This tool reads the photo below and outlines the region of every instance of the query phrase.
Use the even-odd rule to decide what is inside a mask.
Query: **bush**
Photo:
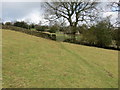
[[[35,28],[35,23],[34,25],[33,23],[28,26],[31,28]]]
[[[88,26],[85,24],[82,25],[78,27],[77,28],[77,29],[81,34],[85,32],[84,31],[88,30]]]
[[[23,28],[29,29],[29,26],[26,22],[22,21],[21,22],[17,21],[14,23],[14,27],[15,26]]]
[[[12,25],[12,23],[10,22],[6,22],[5,25]]]
[[[56,33],[57,30],[58,32],[58,27],[56,26],[51,26],[48,32],[52,33]]]
[[[110,22],[106,20],[104,20],[99,22],[95,25],[93,26],[92,26],[87,30],[83,30],[82,32],[83,36],[82,39],[82,43],[90,45],[93,45],[101,47],[110,47],[108,46],[112,44],[112,28]]]
[[[118,50],[120,47],[120,30],[118,29],[116,29],[114,30],[112,36],[113,34],[113,40],[117,41],[116,42],[115,45],[116,43]]]
[[[65,39],[64,42],[74,43],[76,43],[72,41],[74,40],[71,38],[67,38],[69,39]]]
[[[56,40],[56,35],[54,34],[55,35],[47,33],[39,32],[35,30],[32,31],[30,30],[18,27],[6,25],[3,25],[2,28],[4,29],[8,29],[21,32],[32,35],[39,37],[48,38],[46,39]]]
[[[95,30],[96,28],[95,33],[97,40],[97,45],[101,47],[105,47],[109,46],[112,42],[112,36],[111,27],[109,26],[109,22],[105,21],[102,21],[97,24]]]
[[[44,26],[37,26],[34,28],[38,31],[45,31],[46,27]]]
[[[82,32],[83,33],[82,40],[81,39],[82,43],[84,43],[90,45],[95,45],[97,41],[97,39],[95,33],[95,27],[93,25],[91,28]]]

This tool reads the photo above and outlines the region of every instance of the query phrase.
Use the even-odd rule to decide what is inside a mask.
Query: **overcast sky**
[[[28,20],[34,23],[38,23],[39,21],[43,19],[43,14],[42,16],[43,12],[39,2],[3,2],[2,5],[2,17],[3,21],[10,21],[23,20],[27,20],[28,22]]]
[[[23,20],[32,22],[33,23],[39,23],[39,21],[43,21],[44,19],[43,11],[41,6],[41,2],[2,2],[2,20],[3,22],[10,21],[19,21]],[[103,17],[105,17],[111,15],[112,15],[112,22],[115,22],[115,19],[118,17],[116,12],[113,12],[109,10],[107,12],[103,13]],[[107,5],[103,3],[102,5],[101,3],[101,7],[107,7],[104,5]]]

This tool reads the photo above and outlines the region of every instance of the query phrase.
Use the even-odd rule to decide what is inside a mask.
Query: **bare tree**
[[[118,17],[118,19],[117,17],[115,24],[114,22],[114,26],[119,27],[120,23],[120,17],[119,19],[120,15],[120,0],[119,1],[111,2],[108,4],[108,7],[111,7],[112,12],[117,12],[118,14],[117,13]]]
[[[114,24],[115,28],[116,26],[116,31],[115,35],[117,48],[120,49],[120,0],[117,2],[113,2],[110,4],[111,8],[114,8],[113,11],[118,13],[118,18],[117,18],[115,23]]]
[[[45,4],[47,8],[46,8],[50,15],[49,15],[46,17],[50,19],[48,20],[55,20],[61,18],[61,17],[66,19],[69,23],[70,27],[71,25],[74,42],[76,40],[75,37],[76,32],[76,28],[79,22],[84,22],[82,21],[87,22],[89,20],[94,20],[95,17],[93,13],[95,12],[92,12],[96,9],[96,5],[99,3],[96,2],[46,2]]]

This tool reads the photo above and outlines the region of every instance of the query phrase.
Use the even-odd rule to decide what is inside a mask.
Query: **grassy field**
[[[64,34],[63,32],[57,32],[55,33],[57,37],[58,42],[59,41],[63,41],[67,39],[71,39],[71,35]],[[82,35],[76,35],[76,40],[80,41],[82,39]]]
[[[2,30],[0,28],[0,89],[2,89]]]
[[[3,34],[3,39],[2,37],[3,43],[3,69],[3,87],[6,88],[18,87],[33,88],[85,88],[113,88],[118,87],[118,51],[102,49],[98,48],[72,44],[63,42],[58,42],[41,38],[33,36],[18,32],[7,30],[2,30]]]

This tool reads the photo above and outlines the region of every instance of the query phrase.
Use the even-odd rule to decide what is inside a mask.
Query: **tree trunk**
[[[75,44],[76,40],[76,27],[74,26],[71,27],[72,33],[72,42],[74,42]]]
[[[76,40],[76,33],[74,31],[73,36],[73,41],[75,44]]]

